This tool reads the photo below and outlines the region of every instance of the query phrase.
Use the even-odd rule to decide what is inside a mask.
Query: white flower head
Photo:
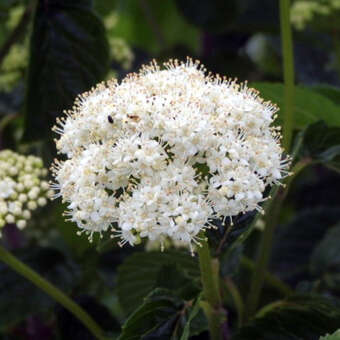
[[[47,172],[43,167],[43,163],[40,158],[33,156],[24,156],[9,150],[2,150],[0,153],[0,229],[9,223],[14,223],[21,229],[25,228],[31,216],[30,210],[35,210],[39,206],[45,205],[47,202],[46,198],[52,195],[48,183],[45,179]]]
[[[122,239],[121,243],[138,244],[142,237],[162,242],[168,239],[184,243],[191,247],[193,243],[198,243],[198,233],[211,226],[211,219],[231,217],[256,209],[261,211],[260,203],[264,200],[263,194],[266,186],[279,183],[288,173],[289,158],[284,159],[278,129],[272,126],[277,107],[269,102],[264,102],[255,90],[248,88],[246,83],[238,85],[236,81],[206,74],[203,66],[189,59],[182,63],[176,60],[165,63],[163,69],[155,62],[143,67],[138,74],[130,74],[119,84],[113,81],[98,86],[77,98],[73,110],[66,112],[67,116],[59,120],[53,130],[61,135],[56,142],[58,151],[68,158],[63,162],[56,160],[53,166],[55,181],[53,188],[57,190],[55,197],[61,196],[68,205],[69,219],[77,223],[78,227],[92,238],[93,233],[109,230]]]

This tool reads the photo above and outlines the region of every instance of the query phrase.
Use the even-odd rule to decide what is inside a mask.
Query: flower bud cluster
[[[47,169],[43,168],[43,163],[40,158],[33,156],[24,156],[9,150],[0,151],[0,229],[7,224],[16,224],[21,229],[25,228],[27,223],[31,216],[31,212],[41,206],[46,205],[48,199],[53,193],[49,188],[48,182],[42,179],[47,176]]]
[[[56,161],[52,167],[56,182],[53,187],[68,205],[67,216],[92,238],[93,233],[109,230],[122,239],[121,243],[138,244],[142,238],[163,242],[167,239],[186,243],[191,248],[193,243],[199,243],[199,232],[212,225],[211,220],[228,218],[256,209],[261,212],[260,202],[265,199],[263,195],[266,186],[279,183],[282,178],[288,174],[289,159],[282,156],[279,129],[271,126],[277,110],[276,106],[259,98],[257,91],[248,88],[246,84],[237,85],[236,81],[206,74],[206,70],[198,63],[189,59],[185,62],[171,61],[162,69],[154,62],[137,73],[129,75],[119,84],[115,81],[99,85],[91,91],[78,97],[72,110],[53,128],[61,136],[56,142],[58,151],[67,157],[66,161]]]
[[[120,64],[123,69],[126,70],[130,69],[135,58],[134,54],[132,50],[126,41],[115,34],[117,24],[119,20],[119,16],[116,11],[114,11],[109,13],[105,16],[104,23],[107,32],[108,32],[107,36],[109,44],[111,57],[116,63]],[[109,71],[109,75],[111,74],[113,70]]]
[[[23,39],[25,40],[13,44],[4,58],[0,66],[0,90],[6,92],[12,91],[15,86],[17,86],[18,82],[23,79],[23,73],[27,67],[28,61],[28,39]],[[25,10],[25,6],[22,4],[18,4],[9,10],[7,19],[5,25],[8,31],[13,31],[18,24]]]
[[[125,40],[121,38],[117,37],[109,37],[109,44],[111,52],[111,54],[114,60],[120,64],[121,64],[122,68],[126,70],[130,69],[133,62],[135,56],[134,56],[133,52]]]

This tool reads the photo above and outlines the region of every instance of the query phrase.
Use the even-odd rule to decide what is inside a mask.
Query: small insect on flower
[[[128,118],[132,120],[137,122],[138,121],[140,120],[139,116],[135,115],[127,115]]]
[[[120,244],[137,244],[144,238],[164,244],[169,240],[186,244],[192,249],[192,245],[199,242],[199,233],[212,226],[212,220],[232,218],[238,214],[253,210],[262,211],[261,202],[265,200],[264,193],[266,187],[280,182],[288,173],[290,158],[284,157],[280,142],[279,128],[271,126],[279,109],[270,102],[263,101],[256,90],[247,87],[247,83],[239,84],[235,80],[209,74],[201,64],[188,58],[186,62],[171,60],[161,68],[154,60],[150,65],[142,67],[139,73],[129,75],[119,84],[115,81],[100,84],[89,92],[79,95],[75,102],[74,109],[63,119],[58,120],[54,130],[61,135],[57,143],[58,151],[66,155],[66,161],[56,161],[53,170],[58,193],[68,204],[67,217],[92,239],[94,232],[110,231],[113,237],[121,238]],[[113,129],[107,122],[115,124]]]

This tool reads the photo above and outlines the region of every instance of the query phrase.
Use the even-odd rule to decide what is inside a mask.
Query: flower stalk
[[[222,324],[226,322],[226,316],[222,308],[222,303],[219,286],[219,264],[217,259],[212,259],[207,239],[205,236],[201,242],[201,247],[196,248],[199,256],[199,260],[204,298],[206,300],[201,302],[201,306],[207,318],[208,322],[211,339],[216,340],[222,340]]]
[[[275,226],[276,226],[282,202],[282,198],[276,199],[281,194],[277,194],[276,198],[271,200],[269,207],[269,211],[265,219],[265,229],[262,234],[260,242],[257,256],[256,260],[255,269],[252,277],[250,290],[249,294],[248,299],[247,319],[255,313],[257,309],[260,296],[263,286],[272,248],[272,243]],[[280,191],[278,189],[276,192]]]
[[[290,148],[292,137],[293,124],[294,116],[293,118],[294,104],[294,60],[293,49],[292,34],[290,22],[290,0],[280,0],[280,20],[281,30],[282,52],[283,60],[284,82],[284,94],[285,110],[283,118],[283,145],[284,149],[288,152]]]
[[[275,289],[284,296],[291,295],[294,291],[291,287],[279,279],[279,278],[272,274],[268,271],[264,274],[264,279],[266,284]],[[246,270],[252,274],[255,270],[255,264],[252,260],[245,256],[244,255],[241,259],[241,266]]]
[[[248,318],[254,314],[257,308],[264,281],[264,278],[269,261],[272,247],[273,234],[278,221],[280,210],[283,202],[287,194],[291,180],[309,163],[301,161],[296,164],[293,170],[294,176],[290,176],[286,182],[286,190],[277,187],[273,189],[272,195],[273,199],[268,204],[266,208],[265,229],[262,235],[257,256],[255,268],[251,282],[250,291],[248,297],[248,307],[247,316]],[[294,98],[294,61],[292,35],[290,20],[290,0],[280,0],[280,19],[282,47],[284,78],[284,90],[285,110],[283,118],[283,147],[288,152],[290,148],[292,138],[293,122]]]
[[[278,223],[279,215],[282,205],[288,193],[292,181],[307,165],[311,164],[311,160],[308,159],[302,160],[295,164],[292,170],[293,176],[288,177],[284,187],[275,187],[272,193],[273,198],[271,199],[266,208],[265,228],[262,234],[259,247],[250,287],[247,304],[248,306],[247,315],[247,319],[252,316],[256,312],[264,282],[271,253],[273,236],[275,228]]]
[[[100,340],[105,340],[106,338],[103,331],[98,324],[94,321],[90,315],[77,304],[68,297],[60,290],[38,274],[6,250],[0,245],[0,260],[7,264],[10,268],[30,281],[36,286],[42,290],[59,303],[70,312],[92,333],[94,337]]]

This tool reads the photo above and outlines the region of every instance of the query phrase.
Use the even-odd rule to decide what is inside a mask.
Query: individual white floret
[[[24,210],[22,214],[23,218],[26,218],[24,219],[29,220],[31,217],[31,212],[28,210]]]
[[[38,205],[42,207],[43,205],[44,207],[47,203],[47,199],[44,197],[39,197],[37,201]]]
[[[38,206],[36,201],[29,201],[27,204],[28,209],[33,210],[37,209]]]
[[[16,222],[18,228],[20,229],[24,229],[26,227],[27,223],[25,220],[18,220],[17,223]]]
[[[27,201],[28,198],[26,194],[21,193],[20,195],[19,193],[18,200],[23,203]]]
[[[13,215],[9,214],[7,215],[6,215],[5,219],[6,223],[11,224],[15,222],[15,217]]]

